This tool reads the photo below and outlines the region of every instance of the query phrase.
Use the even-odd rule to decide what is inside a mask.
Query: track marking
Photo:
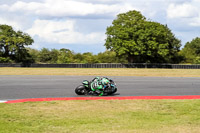
[[[4,100],[0,100],[0,103],[6,103],[8,101]]]
[[[13,100],[5,101],[5,103],[13,103],[30,102],[47,101],[56,101],[60,100],[58,101],[65,100],[151,100],[168,99],[180,100],[185,99],[200,99],[200,95],[188,95],[186,96],[132,96],[116,97],[71,97],[55,98],[37,98],[23,99]]]

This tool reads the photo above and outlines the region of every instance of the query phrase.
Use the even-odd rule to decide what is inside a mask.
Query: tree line
[[[119,58],[117,57],[115,52],[113,51],[109,51],[101,52],[97,54],[96,55],[90,52],[82,53],[76,53],[68,49],[63,48],[59,50],[57,49],[53,49],[43,48],[40,50],[29,48],[27,48],[27,50],[29,54],[32,58],[34,63],[50,63],[54,64],[73,63],[127,63],[126,59],[124,58]]]
[[[90,52],[82,53],[75,53],[75,52],[68,49],[63,48],[59,50],[57,49],[53,49],[43,48],[40,50],[35,49],[31,48],[26,48],[27,52],[28,50],[29,60],[31,56],[31,62],[36,63],[51,63],[55,64],[72,63],[131,63],[127,60],[127,56],[117,56],[116,52],[114,51],[106,50],[105,52],[101,52],[97,54],[94,54]],[[178,52],[177,57],[177,63],[183,63],[196,64],[200,64],[200,39],[199,37],[195,37],[191,42],[187,42],[183,48],[183,49]],[[141,62],[144,63],[158,63],[156,62]],[[166,63],[173,63],[171,62],[163,62]],[[135,63],[140,63],[138,62],[137,62]]]
[[[95,55],[91,52],[81,53],[75,53],[75,52],[65,48],[59,49],[53,49],[43,48],[40,50],[29,48],[29,47],[34,41],[28,34],[21,31],[15,31],[11,26],[7,25],[0,25],[0,63],[8,63],[6,62],[15,63],[21,62],[38,63],[55,63],[59,64],[64,63],[178,63],[183,63],[200,64],[200,38],[198,37],[194,38],[191,42],[187,42],[181,50],[181,42],[172,32],[167,26],[150,20],[145,18],[139,11],[134,10],[124,13],[118,14],[115,20],[113,20],[112,25],[107,27],[106,32],[107,37],[104,46],[108,49],[104,52],[99,53]]]

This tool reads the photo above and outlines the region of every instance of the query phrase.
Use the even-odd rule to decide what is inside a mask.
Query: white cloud
[[[170,18],[190,18],[198,16],[199,9],[195,6],[190,3],[186,3],[178,5],[174,4],[170,4],[167,10],[167,16]]]
[[[88,34],[83,34],[76,31],[75,30],[75,21],[71,20],[60,21],[44,20],[36,20],[33,25],[31,29],[27,30],[27,31],[30,35],[39,37],[40,39],[45,41],[47,42],[65,44],[77,44],[75,43],[84,44],[91,44],[102,43],[102,45],[105,38],[105,37],[104,33],[97,32],[93,32]]]
[[[129,10],[134,9],[133,7],[128,4],[99,4],[95,3],[78,1],[66,0],[46,0],[42,3],[36,2],[26,2],[18,1],[15,3],[11,5],[7,5],[5,4],[0,7],[0,9],[3,9],[12,12],[23,12],[40,16],[59,17],[74,16],[78,16],[97,15],[102,15],[106,16],[115,15],[120,12],[128,11]]]
[[[190,24],[191,26],[200,27],[200,16],[195,18],[194,17],[193,21],[190,22]]]
[[[188,30],[189,26],[192,32],[193,28],[191,27],[199,27],[200,25],[200,7],[199,9],[200,4],[200,0],[192,0],[188,2],[174,4],[170,4],[168,8],[167,9],[167,17],[169,18],[169,22],[173,22],[176,21],[176,23],[182,24],[182,28]]]
[[[13,21],[9,19],[4,18],[0,18],[0,24],[4,25],[3,24],[9,25],[18,30],[22,29],[22,25],[17,21]]]
[[[183,40],[184,42],[188,40],[189,41],[193,36],[195,37],[199,35],[200,25],[200,0],[139,0],[141,1],[135,0],[10,0],[5,0],[0,0],[0,24],[7,24],[13,26],[14,29],[20,30],[29,34],[34,38],[35,42],[33,46],[37,48],[45,47],[58,48],[58,46],[62,47],[64,46],[76,49],[87,45],[94,49],[98,46],[104,47],[103,45],[104,43],[106,27],[111,25],[113,19],[115,19],[117,14],[126,12],[130,10],[137,10],[141,12],[146,18],[163,24],[167,24],[174,33],[178,35],[179,39]],[[97,52],[100,49],[96,49]],[[57,45],[62,44],[64,45]]]

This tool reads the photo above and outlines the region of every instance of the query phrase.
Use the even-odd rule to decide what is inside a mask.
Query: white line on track
[[[0,100],[0,103],[4,103],[8,101],[5,100]]]

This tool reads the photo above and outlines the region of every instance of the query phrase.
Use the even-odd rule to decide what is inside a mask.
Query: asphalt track
[[[67,98],[71,97],[73,98],[80,97],[75,94],[74,90],[84,79],[91,80],[95,77],[93,76],[20,76],[8,76],[0,76],[0,101],[20,99],[33,98]],[[200,95],[200,78],[190,77],[150,77],[139,77],[117,76],[111,76],[108,78],[112,78],[117,84],[118,92],[111,97],[137,96],[193,96]],[[81,96],[84,97],[86,96]]]

